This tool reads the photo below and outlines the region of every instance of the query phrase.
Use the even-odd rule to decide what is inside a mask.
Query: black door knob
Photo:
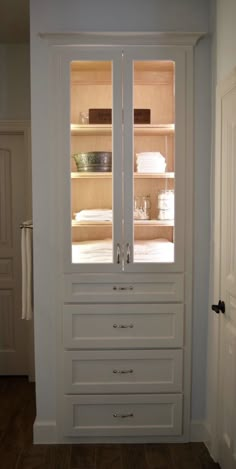
[[[212,310],[218,314],[221,312],[224,314],[225,312],[225,305],[224,301],[219,300],[218,305],[214,305],[214,303],[211,308],[212,308]]]

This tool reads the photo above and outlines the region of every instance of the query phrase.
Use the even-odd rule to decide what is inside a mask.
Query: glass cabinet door
[[[62,202],[65,218],[66,268],[75,272],[154,272],[181,271],[184,262],[185,188],[186,143],[185,132],[186,113],[185,106],[185,51],[154,47],[136,47],[128,46],[112,48],[71,48],[64,51],[64,59],[60,62],[61,80],[61,111],[61,135],[58,141],[63,162],[62,173],[70,175],[66,192]]]
[[[69,81],[70,93],[70,166],[71,181],[70,198],[70,216],[71,262],[83,270],[87,266],[107,266],[115,266],[116,270],[120,270],[122,262],[121,254],[122,248],[121,230],[122,226],[121,216],[122,204],[121,186],[122,142],[121,128],[122,120],[121,79],[121,66],[112,54],[102,53],[93,54],[84,52],[76,54],[76,58],[69,61],[70,77]]]
[[[153,51],[124,52],[124,81],[126,80],[124,95],[124,143],[125,153],[124,157],[125,173],[125,228],[126,252],[125,256],[126,270],[135,270],[135,266],[144,270],[156,270],[158,265],[165,270],[171,266],[176,268],[183,262],[184,188],[184,174],[182,170],[184,155],[184,120],[183,116],[184,98],[184,81],[182,77],[183,72],[178,59],[167,51]]]

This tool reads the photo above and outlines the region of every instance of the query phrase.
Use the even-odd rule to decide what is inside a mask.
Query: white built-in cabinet
[[[55,176],[57,180],[55,214],[58,230],[57,243],[62,290],[58,327],[62,337],[58,344],[58,383],[62,383],[59,393],[58,422],[62,441],[124,441],[154,441],[163,440],[183,441],[188,439],[190,397],[192,248],[192,152],[193,132],[192,113],[193,37],[157,46],[149,39],[150,45],[135,45],[134,37],[123,46],[121,36],[103,46],[87,44],[51,45],[52,97],[51,113],[53,138],[52,153],[55,157]],[[78,171],[73,155],[89,152],[107,152],[113,156],[110,170]],[[111,109],[112,122],[92,123],[88,120],[89,109]],[[150,122],[134,123],[134,109],[149,109]],[[164,206],[160,204],[161,194],[173,196],[170,216],[166,215]],[[148,196],[148,212],[142,217],[135,209]],[[153,153],[161,154],[161,158],[153,163]],[[102,217],[107,210],[110,214],[107,219]]]

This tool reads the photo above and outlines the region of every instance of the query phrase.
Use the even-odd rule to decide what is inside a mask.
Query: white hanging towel
[[[22,268],[22,319],[30,320],[32,318],[33,306],[33,281],[32,277],[33,273],[32,268],[32,246],[33,240],[32,231],[32,221],[30,220],[23,223],[21,230],[21,246]]]

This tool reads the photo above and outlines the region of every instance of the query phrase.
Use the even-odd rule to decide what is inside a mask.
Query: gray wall
[[[210,179],[211,157],[211,38],[207,37],[198,43],[195,53],[195,128],[194,186],[194,272],[193,295],[193,347],[192,390],[192,420],[204,420],[205,414],[206,367],[207,347],[207,330],[209,278],[210,246]]]
[[[216,40],[216,84],[228,75],[236,65],[236,28],[235,24],[236,16],[236,0],[217,0],[217,12],[216,29],[217,33]]]
[[[69,5],[66,0],[45,0],[39,1],[35,0],[31,0],[31,18],[33,22],[33,26],[32,30],[35,31],[36,24],[40,28],[40,32],[59,31],[159,31],[208,31],[208,18],[209,0],[146,0],[144,9],[143,0],[70,0]]]
[[[32,80],[36,80],[41,61],[46,54],[42,42],[38,36],[38,32],[91,31],[203,31],[209,32],[209,18],[210,0],[146,0],[144,9],[142,0],[80,0],[70,0],[69,5],[67,0],[31,0],[31,42]],[[211,143],[210,132],[211,110],[211,62],[210,58],[211,50],[210,38],[205,38],[196,46],[195,55],[195,155],[194,204],[195,208],[194,219],[195,227],[194,250],[194,293],[193,316],[193,358],[192,381],[192,420],[201,420],[205,419],[206,358],[207,338],[209,255],[209,228],[210,212],[209,205],[210,149]],[[44,347],[39,347],[36,358],[39,368],[41,363],[45,362],[44,379],[38,374],[38,403],[42,419],[44,415],[44,396],[47,396],[47,419],[54,420],[55,404],[55,376],[51,374],[51,368],[45,360],[45,356],[52,357],[55,353],[55,345],[51,341],[54,325],[53,318],[50,318],[42,336],[36,340],[44,340]],[[36,108],[39,104],[39,99],[34,98],[33,92],[32,115],[36,117],[36,126],[38,115]],[[33,144],[38,142],[37,128],[33,126]],[[36,94],[37,87],[33,86]]]
[[[8,45],[0,44],[0,120],[30,120],[30,56],[29,45],[25,44],[17,45]]]

